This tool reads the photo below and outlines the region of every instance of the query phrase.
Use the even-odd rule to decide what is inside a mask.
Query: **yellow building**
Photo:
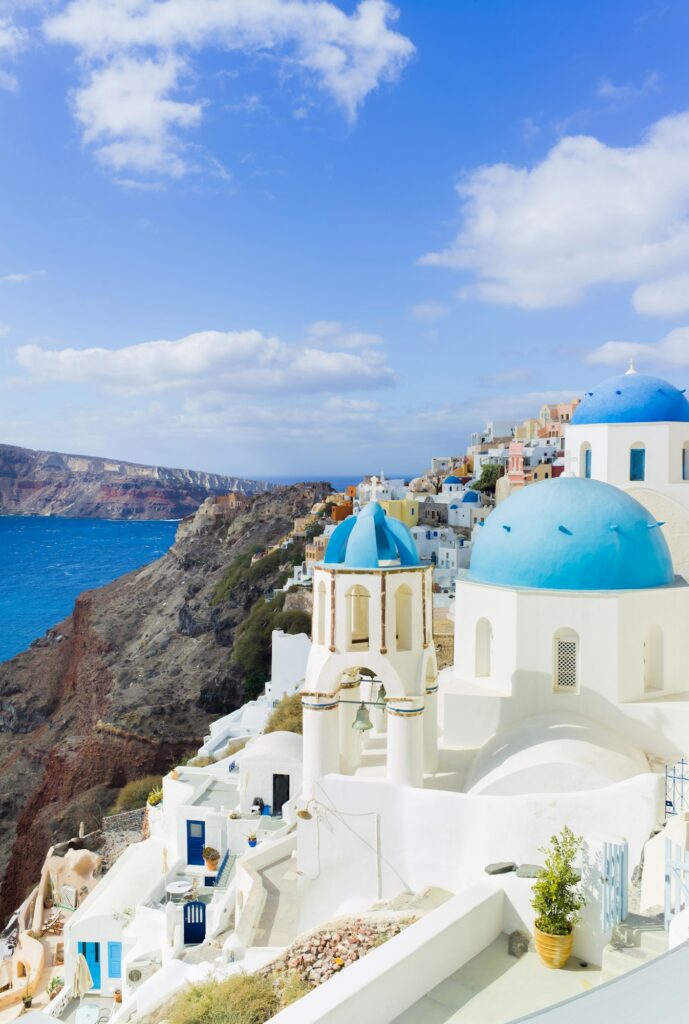
[[[385,511],[391,516],[399,520],[409,527],[418,525],[419,519],[419,500],[407,498],[408,499],[383,500],[379,502]]]

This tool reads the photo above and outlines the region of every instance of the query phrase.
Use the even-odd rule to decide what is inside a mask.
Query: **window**
[[[121,978],[122,949],[122,942],[108,942],[108,974],[110,978]]]
[[[580,455],[580,475],[586,478],[591,478],[591,471],[592,453],[590,444],[586,442],[581,446]]]
[[[347,625],[347,650],[359,650],[368,649],[369,641],[369,592],[363,587],[357,584],[346,593]]]
[[[565,692],[574,693],[578,692],[578,670],[579,640],[578,636],[573,630],[564,629],[557,632],[554,637],[554,659],[553,688],[555,692]]]
[[[645,481],[645,446],[641,443],[635,443],[630,450],[630,481]]]
[[[492,645],[492,627],[489,621],[484,618],[480,618],[476,625],[475,648],[475,675],[478,677],[490,677],[491,673]]]
[[[317,616],[317,641],[320,646],[325,644],[326,625],[325,621],[326,613],[326,587],[324,581],[320,580],[318,587]]]
[[[410,651],[412,647],[412,592],[408,586],[402,585],[395,591],[395,613],[396,647],[397,651]]]
[[[689,480],[689,442],[685,442],[682,449],[682,480],[685,481]]]

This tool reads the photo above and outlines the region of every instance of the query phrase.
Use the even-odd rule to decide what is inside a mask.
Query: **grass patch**
[[[303,561],[304,553],[304,542],[294,542],[286,549],[280,548],[262,557],[252,564],[252,552],[247,552],[236,557],[230,564],[214,589],[211,598],[211,604],[217,604],[227,599],[232,589],[240,583],[254,585],[279,572],[280,566],[286,564],[293,566]],[[289,573],[284,571],[279,577],[277,585],[281,586],[286,580]]]
[[[282,698],[272,712],[269,718],[264,732],[269,733],[277,731],[285,731],[302,734],[303,720],[302,701],[299,692],[291,695],[287,695]]]
[[[152,775],[131,781],[121,788],[111,810],[112,815],[145,807],[150,792],[162,786],[162,778],[158,775]]]
[[[191,986],[173,1000],[167,1016],[169,1024],[263,1024],[281,1008],[279,994],[272,982],[266,976],[258,974],[239,974],[223,981],[210,981]]]

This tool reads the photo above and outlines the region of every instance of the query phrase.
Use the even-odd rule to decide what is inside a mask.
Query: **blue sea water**
[[[117,577],[152,561],[164,554],[173,542],[177,523],[168,521],[111,521],[46,517],[0,517],[0,623],[0,661],[10,658],[25,648],[36,638],[71,613],[76,598],[82,591],[104,585]]]

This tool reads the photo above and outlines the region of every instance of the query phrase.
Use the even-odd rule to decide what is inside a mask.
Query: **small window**
[[[561,630],[554,636],[554,662],[553,687],[556,692],[565,692],[574,693],[578,692],[578,636],[573,630]]]
[[[645,449],[643,444],[637,443],[630,450],[630,481],[645,481]]]
[[[682,449],[682,480],[685,481],[689,480],[689,442],[685,442]]]

